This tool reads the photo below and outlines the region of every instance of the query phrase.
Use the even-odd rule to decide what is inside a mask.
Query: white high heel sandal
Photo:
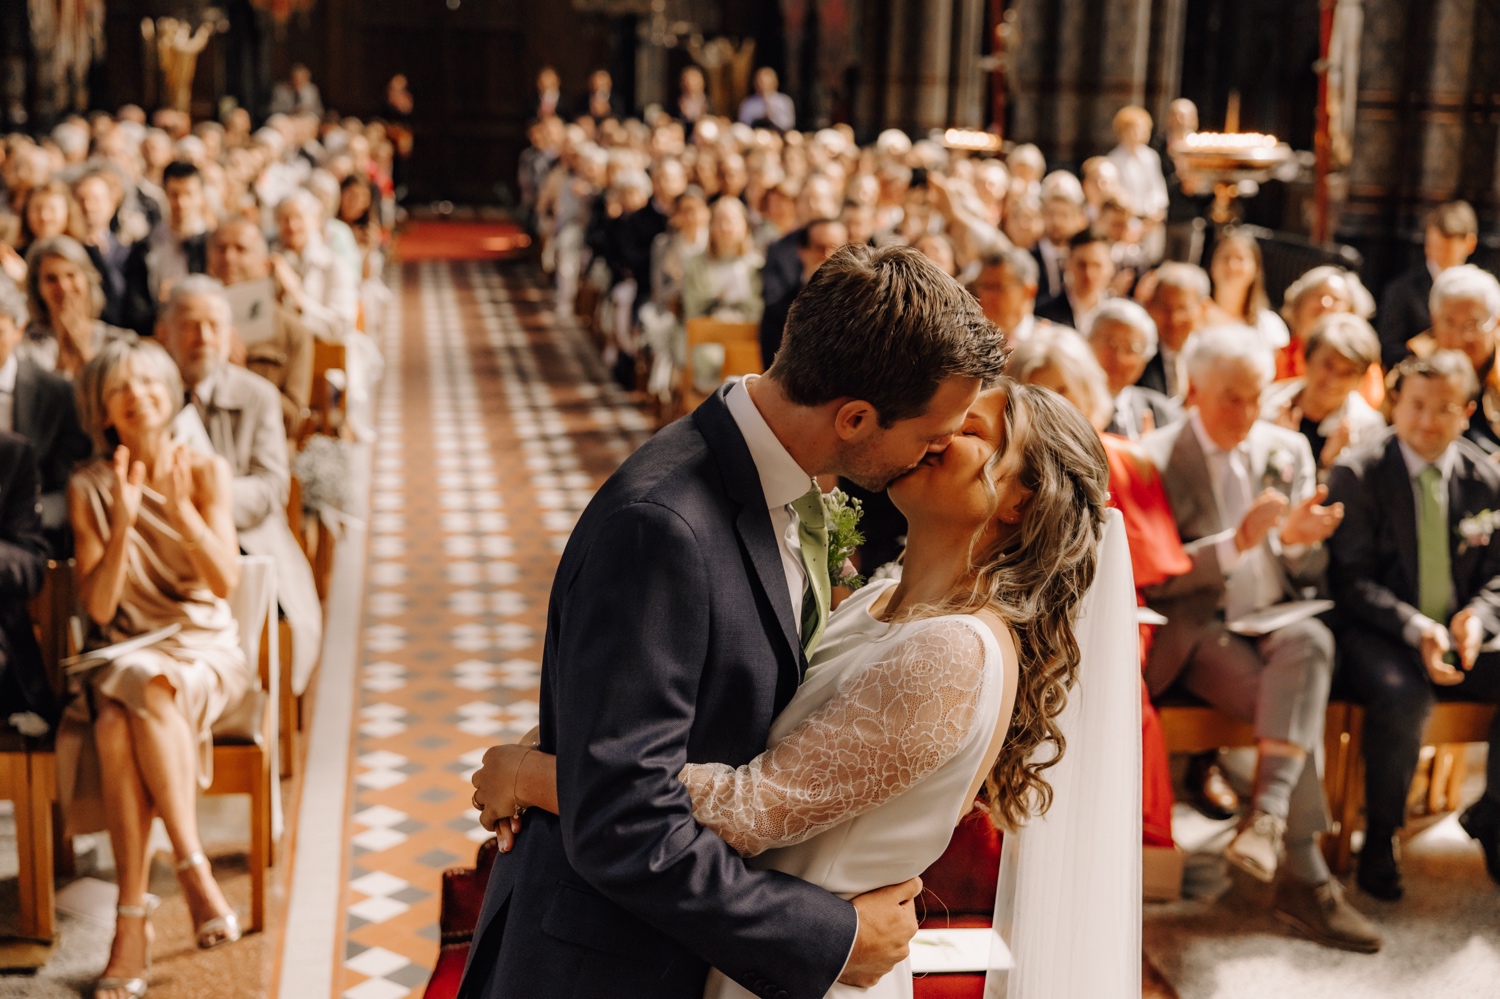
[[[146,952],[145,970],[141,976],[128,978],[113,976],[99,978],[94,985],[94,993],[117,991],[123,992],[132,999],[143,999],[147,991],[151,963],[150,944],[148,940]],[[146,919],[160,905],[160,897],[146,893],[142,905],[116,905],[117,916]]]
[[[243,934],[237,915],[232,911],[223,915],[211,918],[198,925],[195,930],[197,946],[205,950],[238,941]],[[199,850],[176,863],[175,871],[180,874],[200,866],[211,869],[208,859],[203,851]]]

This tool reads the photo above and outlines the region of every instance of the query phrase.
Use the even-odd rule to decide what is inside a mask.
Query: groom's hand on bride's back
[[[922,880],[918,877],[901,884],[878,889],[855,897],[852,901],[858,916],[858,933],[852,950],[838,982],[864,989],[873,986],[908,956],[911,942],[918,929],[914,900],[922,890]]]

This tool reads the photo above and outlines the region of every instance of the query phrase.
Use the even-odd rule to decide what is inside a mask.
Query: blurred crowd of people
[[[595,73],[591,95],[571,118],[561,117],[556,74],[545,70],[520,177],[523,208],[564,314],[575,309],[604,336],[605,354],[622,386],[645,389],[671,414],[684,367],[697,378],[699,359],[687,356],[684,323],[700,317],[759,325],[763,365],[772,365],[799,289],[845,243],[908,243],[969,289],[1014,349],[1009,375],[1059,390],[1094,419],[1110,451],[1115,497],[1129,523],[1141,600],[1168,621],[1143,633],[1146,842],[1170,847],[1172,787],[1153,703],[1189,696],[1255,725],[1258,761],[1243,802],[1211,753],[1193,759],[1187,784],[1195,806],[1216,818],[1241,817],[1225,858],[1253,877],[1278,884],[1275,907],[1284,921],[1327,946],[1373,952],[1381,935],[1345,897],[1324,862],[1319,839],[1328,826],[1319,761],[1338,648],[1343,687],[1364,704],[1369,828],[1357,881],[1367,894],[1389,902],[1403,894],[1395,845],[1426,719],[1437,699],[1500,700],[1500,655],[1485,651],[1500,634],[1500,563],[1488,551],[1500,498],[1500,377],[1495,364],[1500,281],[1467,261],[1479,243],[1476,212],[1463,201],[1436,206],[1427,220],[1423,262],[1387,288],[1380,308],[1355,271],[1330,263],[1309,268],[1273,301],[1261,244],[1247,228],[1219,227],[1203,265],[1182,258],[1208,202],[1176,174],[1170,151],[1198,126],[1192,102],[1175,100],[1160,131],[1145,108],[1124,106],[1113,119],[1117,146],[1072,171],[1051,168],[1035,144],[980,155],[890,129],[863,147],[846,125],[799,133],[767,70],[735,120],[712,113],[698,68],[685,69],[672,106],[625,119]],[[1492,754],[1487,793],[1463,818],[1500,881],[1500,754]],[[904,523],[867,495],[867,570],[898,555]],[[1307,599],[1334,599],[1331,614]]]

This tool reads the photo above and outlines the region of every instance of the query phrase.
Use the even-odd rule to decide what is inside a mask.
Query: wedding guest
[[[97,787],[65,780],[75,793],[65,804],[73,828],[98,828],[98,805],[110,837],[118,887],[117,917],[111,953],[94,993],[102,999],[136,999],[145,992],[150,964],[150,830],[154,815],[165,824],[199,948],[209,948],[240,939],[239,922],[214,879],[199,836],[195,797],[212,783],[213,731],[255,691],[255,673],[245,659],[227,598],[238,583],[240,568],[232,511],[230,472],[222,459],[174,444],[171,425],[184,396],[175,366],[159,345],[131,336],[108,342],[79,376],[79,397],[85,425],[95,444],[95,459],[73,475],[69,509],[77,545],[76,588],[92,630],[91,646],[119,643],[174,624],[178,632],[87,673],[80,707],[92,720],[92,738],[65,723],[59,738],[59,768],[65,773],[90,774],[82,755],[97,754]]]
[[[148,285],[153,301],[163,301],[172,284],[191,274],[201,274],[205,271],[207,243],[212,220],[205,194],[202,175],[198,167],[185,159],[167,164],[162,173],[162,188],[165,193],[168,211],[167,218],[150,234],[146,258]]]
[[[19,291],[7,282],[0,282],[0,431],[14,432],[27,441],[38,470],[39,492],[36,503],[42,529],[52,558],[64,559],[71,553],[71,540],[68,530],[66,487],[75,465],[90,454],[90,443],[79,425],[72,385],[62,377],[44,370],[19,352],[27,322],[26,304]]]
[[[1040,275],[1038,301],[1045,303],[1064,294],[1064,274],[1072,240],[1087,229],[1084,192],[1077,178],[1065,172],[1056,171],[1047,176],[1040,189],[1040,198],[1043,233],[1031,251],[1038,262]]]
[[[824,219],[811,222],[793,234],[797,239],[799,260],[803,266],[801,280],[796,287],[785,292],[777,300],[767,300],[760,321],[760,343],[764,369],[769,369],[780,346],[783,332],[792,303],[817,269],[841,247],[850,241],[845,225],[837,219]]]
[[[1153,124],[1149,112],[1139,106],[1125,106],[1114,115],[1113,128],[1118,144],[1108,155],[1109,161],[1114,164],[1119,174],[1120,189],[1126,201],[1137,215],[1153,223],[1160,223],[1165,217],[1169,199],[1159,154],[1150,146]]]
[[[706,92],[705,78],[701,68],[690,64],[681,71],[679,78],[679,93],[673,109],[674,116],[686,126],[694,126],[701,119],[712,111]]]
[[[289,440],[296,440],[311,403],[313,372],[314,337],[291,310],[277,301],[273,301],[274,323],[271,337],[243,345],[244,363],[248,369],[270,382],[280,393],[284,427]],[[248,219],[230,218],[215,230],[208,247],[208,274],[227,288],[271,278],[272,271],[268,247],[258,226]]]
[[[1193,563],[1192,571],[1145,590],[1149,605],[1168,619],[1155,636],[1144,675],[1155,697],[1174,684],[1256,728],[1258,757],[1250,810],[1224,853],[1227,860],[1250,876],[1276,885],[1274,906],[1278,917],[1320,944],[1363,952],[1374,952],[1382,946],[1379,932],[1347,902],[1325,864],[1318,840],[1327,827],[1326,807],[1317,769],[1334,654],[1333,636],[1325,625],[1311,616],[1250,639],[1229,631],[1226,623],[1300,595],[1297,587],[1319,581],[1328,558],[1321,543],[1337,528],[1343,508],[1326,504],[1327,490],[1316,485],[1316,468],[1306,441],[1298,434],[1259,420],[1262,396],[1275,371],[1271,351],[1234,328],[1213,328],[1197,333],[1187,351],[1189,419],[1145,436],[1140,443],[1161,473],[1182,542]]]
[[[951,277],[957,276],[957,266],[953,244],[946,236],[940,233],[927,233],[914,240],[911,245],[938,266],[939,270]]]
[[[102,281],[83,246],[68,235],[38,241],[27,256],[27,282],[30,323],[19,351],[45,371],[54,371],[69,379],[73,378],[109,338],[129,334],[127,330],[107,324],[100,318],[105,302]]]
[[[1188,263],[1170,262],[1160,266],[1150,277],[1151,285],[1144,304],[1156,326],[1159,338],[1158,351],[1148,362],[1137,384],[1173,398],[1181,398],[1187,387],[1181,363],[1183,354],[1195,332],[1204,326],[1210,294],[1210,278],[1201,268]]]
[[[1424,235],[1424,258],[1421,263],[1398,277],[1387,286],[1376,317],[1382,348],[1382,359],[1387,368],[1393,368],[1408,354],[1407,341],[1430,328],[1431,320],[1428,301],[1435,278],[1447,269],[1465,264],[1478,246],[1478,218],[1469,202],[1458,200],[1437,205],[1427,216]]]
[[[26,196],[21,216],[22,225],[17,252],[24,257],[32,246],[42,240],[65,235],[80,239],[84,230],[83,217],[68,185],[61,180],[53,179],[30,189]]]
[[[144,241],[150,230],[144,214],[125,204],[125,190],[117,174],[107,167],[87,171],[73,183],[73,192],[82,213],[84,234],[83,245],[100,276],[105,295],[105,306],[100,318],[109,324],[145,334],[154,323],[155,308],[150,294],[146,256],[148,244]]]
[[[779,91],[779,79],[775,69],[763,65],[756,73],[754,79],[754,92],[743,100],[738,111],[737,120],[741,123],[757,127],[767,123],[783,133],[796,128],[795,108],[791,97]]]
[[[1476,404],[1465,436],[1488,455],[1500,454],[1500,372],[1496,371],[1496,331],[1500,316],[1500,281],[1476,266],[1465,264],[1445,270],[1435,279],[1429,301],[1432,323],[1430,331],[1414,338],[1407,344],[1412,353],[1419,357],[1431,356],[1437,350],[1459,351],[1470,361],[1477,381],[1473,398]]]
[[[1394,371],[1391,410],[1394,434],[1383,443],[1355,453],[1334,467],[1329,494],[1347,509],[1345,522],[1330,543],[1330,582],[1347,625],[1340,637],[1345,671],[1365,710],[1363,749],[1368,826],[1356,878],[1365,891],[1380,899],[1398,900],[1404,892],[1394,842],[1405,821],[1407,796],[1418,761],[1423,727],[1436,701],[1500,702],[1500,655],[1483,649],[1500,634],[1500,545],[1490,544],[1500,503],[1500,470],[1462,435],[1475,406],[1476,381],[1471,363],[1457,351],[1439,350],[1427,358],[1408,358]],[[1461,816],[1461,826],[1481,844],[1490,876],[1500,883],[1500,753],[1490,753],[1484,796]],[[1488,733],[1491,747],[1500,745],[1499,714]]]
[[[275,214],[279,235],[276,251],[271,255],[271,265],[284,303],[317,338],[330,342],[343,342],[354,330],[359,305],[357,279],[330,250],[322,236],[322,208],[313,194],[299,188],[278,203]]]
[[[1320,265],[1303,274],[1286,291],[1281,313],[1289,328],[1289,342],[1277,355],[1277,380],[1301,376],[1305,367],[1305,344],[1314,323],[1325,314],[1332,312],[1351,313],[1367,321],[1374,315],[1375,301],[1356,274],[1337,265]],[[1361,390],[1370,404],[1378,408],[1384,393],[1378,369],[1368,374]]]
[[[175,286],[158,323],[157,339],[168,349],[177,367],[189,404],[176,416],[178,438],[226,460],[230,475],[231,514],[240,547],[249,554],[270,556],[276,564],[278,601],[292,628],[291,672],[288,678],[294,692],[300,693],[317,660],[321,646],[322,614],[310,565],[287,525],[286,506],[291,482],[279,393],[267,380],[228,362],[233,333],[230,307],[221,285],[209,276],[193,276]]]
[[[1013,192],[1007,199],[1001,233],[1016,247],[1031,253],[1038,247],[1045,231],[1041,202],[1034,194]]]
[[[1075,235],[1071,241],[1065,265],[1063,293],[1037,307],[1037,317],[1077,330],[1088,328],[1096,311],[1111,294],[1110,288],[1116,272],[1112,251],[1112,243],[1107,237],[1085,230]]]
[[[1097,223],[1103,206],[1108,202],[1124,197],[1121,186],[1119,170],[1113,161],[1103,155],[1090,158],[1083,163],[1081,171],[1081,181],[1085,196],[1088,221],[1092,224]]]
[[[47,734],[57,722],[59,710],[47,677],[26,604],[42,590],[50,548],[42,528],[39,510],[36,454],[25,438],[0,428],[0,722],[34,738]]]
[[[1005,163],[1010,174],[1014,188],[1024,193],[1034,193],[1029,190],[1039,185],[1046,172],[1046,160],[1039,147],[1031,143],[1024,143],[1014,147],[1006,157]]]
[[[1136,384],[1159,349],[1156,325],[1144,308],[1129,299],[1115,298],[1101,305],[1087,331],[1088,342],[1106,377],[1108,393],[1112,403],[1110,418],[1105,428],[1110,433],[1133,440],[1152,430],[1177,422],[1184,414],[1177,401],[1156,390]]]
[[[1023,249],[1016,247],[1007,250],[992,252],[983,258],[980,271],[970,289],[977,299],[987,319],[994,323],[1004,335],[1007,345],[1014,347],[1025,342],[1039,324],[1034,311],[1038,291],[1039,269],[1034,257]]]
[[[758,323],[764,310],[762,295],[760,268],[762,261],[754,254],[743,204],[735,199],[721,199],[714,203],[710,216],[708,246],[703,254],[689,259],[685,267],[682,298],[684,319],[708,316],[726,321]]]
[[[287,79],[274,85],[268,110],[269,114],[307,114],[320,118],[324,115],[324,107],[318,86],[312,82],[312,72],[304,65],[299,63],[292,66]]]
[[[583,100],[581,114],[588,116],[597,126],[610,119],[619,119],[624,117],[623,106],[613,93],[611,73],[601,69],[591,73],[589,77],[588,91]]]
[[[1385,434],[1385,419],[1365,401],[1357,390],[1370,365],[1379,363],[1379,341],[1373,329],[1363,320],[1348,313],[1332,313],[1315,322],[1307,342],[1305,376],[1274,384],[1264,395],[1262,417],[1303,434],[1318,462],[1320,482],[1342,453],[1359,450]]]
[[[1290,332],[1282,318],[1271,309],[1266,291],[1263,256],[1258,243],[1251,234],[1241,231],[1233,231],[1219,236],[1215,244],[1209,271],[1214,292],[1209,306],[1209,320],[1213,325],[1242,324],[1255,330],[1271,350],[1279,351],[1290,343]]]
[[[687,259],[703,252],[707,247],[710,210],[701,189],[689,186],[677,200],[667,230],[653,240],[651,271],[651,300],[661,312],[677,316],[681,314],[681,294]]]

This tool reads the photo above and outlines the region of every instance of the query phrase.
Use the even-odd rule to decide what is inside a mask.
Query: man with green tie
[[[1410,358],[1397,367],[1391,415],[1395,431],[1379,443],[1341,459],[1329,481],[1331,500],[1344,503],[1345,520],[1329,543],[1331,586],[1346,628],[1340,638],[1344,670],[1366,710],[1364,745],[1368,831],[1358,866],[1359,886],[1375,897],[1395,902],[1403,892],[1393,841],[1404,822],[1406,797],[1418,760],[1422,730],[1436,700],[1500,701],[1500,654],[1485,651],[1500,634],[1500,543],[1490,543],[1500,526],[1500,469],[1462,435],[1475,408],[1476,380],[1471,363],[1457,351],[1440,351],[1425,359]],[[1490,876],[1500,883],[1500,752],[1491,751],[1486,794],[1460,818],[1463,826],[1482,846]],[[1489,735],[1492,748],[1500,737],[1499,715]]]

